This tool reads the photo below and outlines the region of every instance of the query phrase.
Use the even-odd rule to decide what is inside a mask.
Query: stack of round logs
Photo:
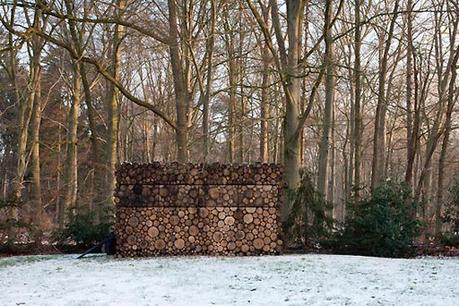
[[[271,164],[237,165],[213,164],[207,166],[175,163],[169,164],[154,163],[145,165],[122,164],[117,171],[117,189],[114,194],[117,205],[116,219],[117,253],[122,256],[180,255],[190,254],[235,255],[275,254],[281,252],[282,244],[280,237],[279,209],[282,195],[282,174],[280,166]]]
[[[148,207],[178,207],[199,206],[214,207],[218,206],[241,207],[246,207],[250,206],[255,207],[267,206],[274,204],[278,200],[279,186],[267,185],[119,185],[115,194],[115,202],[120,205],[125,206]]]
[[[176,162],[168,163],[163,163],[156,162],[148,164],[135,164],[126,163],[122,164],[117,168],[116,175],[118,184],[141,184],[168,185],[172,184],[201,185],[278,185],[282,184],[282,166],[275,164],[260,163],[250,164],[224,164],[220,163],[202,164],[184,164]]]

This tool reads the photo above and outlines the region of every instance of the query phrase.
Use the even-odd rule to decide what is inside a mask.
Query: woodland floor
[[[105,256],[94,256],[79,260],[71,255],[49,255],[0,258],[0,305],[197,305],[456,305],[459,300],[459,258],[441,258],[395,259],[330,255],[297,255],[254,257],[171,257],[144,259],[117,259]]]

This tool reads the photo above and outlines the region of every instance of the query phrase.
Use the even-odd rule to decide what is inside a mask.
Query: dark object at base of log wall
[[[188,255],[192,254],[207,255],[242,255],[277,254],[282,250],[281,230],[279,213],[282,197],[282,172],[280,166],[272,164],[238,165],[213,164],[209,165],[172,163],[168,164],[153,163],[144,165],[124,164],[119,167],[117,173],[117,188],[115,192],[116,216],[117,254],[123,256]]]

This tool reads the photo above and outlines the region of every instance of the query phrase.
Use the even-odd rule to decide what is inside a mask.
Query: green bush
[[[451,188],[450,189],[451,200],[445,205],[445,210],[442,216],[442,220],[443,224],[446,224],[448,228],[447,232],[441,234],[440,239],[441,243],[448,246],[459,246],[459,180],[455,179]]]
[[[449,232],[454,233],[459,233],[459,179],[455,179],[451,188],[450,189],[451,200],[446,204],[445,211],[442,217],[442,221],[448,225],[449,225]]]
[[[443,233],[440,237],[440,241],[442,245],[455,247],[459,247],[459,233]]]
[[[25,202],[12,196],[4,200],[0,200],[0,214],[3,218],[0,218],[0,244],[4,243],[2,242],[2,236],[8,236],[5,242],[8,248],[13,249],[17,240],[17,235],[19,231],[27,232],[27,236],[33,238],[33,234],[37,232],[37,227],[32,222],[28,222],[24,221],[22,217],[25,207]],[[16,219],[11,218],[10,212],[14,207],[17,211],[18,218]]]
[[[299,187],[295,192],[288,195],[293,203],[292,210],[288,223],[288,229],[290,241],[311,247],[316,247],[320,245],[329,238],[333,225],[333,220],[331,216],[332,205],[323,199],[323,197],[317,192],[311,179],[310,174],[304,173]]]
[[[415,216],[414,212],[417,206],[411,196],[411,191],[407,184],[396,181],[387,181],[373,191],[368,197],[349,205],[350,211],[343,230],[338,235],[337,243],[340,248],[347,253],[362,255],[386,257],[401,257],[409,255],[414,251],[413,245],[416,238],[419,234],[419,229],[420,225]]]
[[[62,230],[58,230],[55,234],[55,238],[59,243],[64,244],[71,242],[75,243],[78,245],[86,247],[91,246],[107,237],[111,230],[112,225],[107,215],[103,215],[100,222],[96,222],[96,214],[93,212],[85,212],[69,213],[68,221],[66,225]]]

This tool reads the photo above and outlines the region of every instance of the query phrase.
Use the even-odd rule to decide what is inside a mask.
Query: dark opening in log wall
[[[188,254],[237,255],[273,254],[279,253],[281,249],[279,208],[281,204],[283,186],[281,166],[272,164],[237,165],[221,164],[207,164],[153,163],[140,165],[136,164],[122,164],[116,172],[117,186],[115,191],[116,217],[117,253],[122,256],[184,255]]]

